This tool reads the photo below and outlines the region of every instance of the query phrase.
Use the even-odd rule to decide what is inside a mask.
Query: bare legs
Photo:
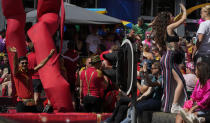
[[[178,75],[173,68],[172,71],[173,76],[177,83],[177,87],[176,87],[174,95],[173,104],[177,104],[180,96],[184,87],[183,83],[182,82],[182,81]]]

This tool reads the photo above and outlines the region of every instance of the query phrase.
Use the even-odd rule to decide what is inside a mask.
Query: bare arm
[[[196,112],[194,111],[200,107],[196,104],[196,105],[192,107],[189,111],[191,113]]]
[[[157,17],[155,17],[152,22],[148,24],[149,27],[153,26],[154,23]]]
[[[184,5],[182,4],[180,4],[180,6],[183,12],[182,15],[181,19],[176,22],[171,24],[168,26],[167,25],[167,30],[168,34],[173,34],[173,30],[179,26],[186,20],[187,16],[186,9]]]
[[[199,32],[198,36],[198,40],[196,44],[196,48],[197,50],[200,46],[200,45],[202,42],[204,35],[205,34],[200,34]]]
[[[15,47],[13,47],[9,48],[9,50],[10,52],[14,53],[13,62],[13,73],[14,75],[17,74],[18,70],[18,60],[17,51]]]
[[[144,95],[141,95],[138,99],[137,97],[137,101],[139,101],[146,97],[150,95],[152,91],[152,87],[150,87],[142,94]]]
[[[137,86],[141,93],[142,93],[146,92],[149,87],[147,86],[138,84]]]
[[[50,53],[44,60],[40,62],[41,63],[37,65],[34,69],[34,71],[37,71],[43,67],[49,60],[53,55],[55,53],[55,49],[52,49],[50,52]]]

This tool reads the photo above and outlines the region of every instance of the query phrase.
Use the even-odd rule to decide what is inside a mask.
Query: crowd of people
[[[205,122],[209,121],[210,103],[210,44],[210,6],[206,6],[201,9],[201,18],[206,20],[199,25],[197,33],[197,41],[193,38],[179,37],[175,31],[187,18],[186,9],[181,3],[180,5],[183,14],[179,20],[175,21],[170,12],[162,12],[157,15],[153,21],[149,24],[144,23],[143,17],[138,19],[138,24],[133,27],[126,36],[129,39],[138,46],[137,87],[137,99],[136,110],[138,115],[141,115],[143,111],[147,110],[158,111],[162,111],[168,113],[177,113],[176,123],[189,122]],[[122,39],[122,35],[118,35],[112,32],[108,33],[105,37],[100,37],[97,33],[97,28],[93,27],[90,34],[85,38],[76,33],[72,35],[73,38],[67,43],[67,50],[59,57],[60,71],[65,79],[69,82],[75,111],[80,112],[113,112],[111,117],[104,121],[108,123],[127,123],[131,122],[131,112],[133,108],[131,105],[131,98],[124,93],[112,80],[104,74],[104,70],[109,70],[113,68],[111,61],[106,59],[104,55],[115,52],[119,49]],[[44,59],[41,63],[37,64],[32,42],[27,41],[28,49],[27,57],[23,57],[17,58],[17,51],[15,47],[8,48],[7,51],[14,54],[13,69],[11,72],[5,46],[5,31],[3,31],[0,38],[1,62],[0,72],[1,76],[0,80],[2,89],[2,96],[12,96],[12,88],[16,88],[17,104],[17,112],[38,112],[36,106],[40,104],[40,95],[43,88],[37,71],[43,67],[53,55],[56,49],[52,49],[48,57]],[[45,105],[44,112],[52,112],[53,110],[49,100],[45,100]],[[14,78],[22,80],[21,82],[16,81],[16,83],[12,84]],[[152,31],[147,29],[152,27]],[[13,72],[13,77],[10,76]]]
[[[178,36],[174,30],[182,24],[186,19],[186,9],[181,3],[180,6],[183,13],[181,18],[177,21],[174,22],[174,18],[170,12],[162,12],[158,14],[150,25],[152,28],[152,32],[145,33],[146,39],[142,42],[140,33],[134,29],[129,33],[139,44],[139,48],[142,53],[140,59],[140,70],[137,75],[139,77],[137,85],[140,92],[137,99],[136,110],[139,116],[144,110],[160,111],[177,114],[176,121],[177,123],[188,122],[209,122],[209,108],[210,104],[209,102],[210,98],[209,91],[209,82],[210,76],[209,65],[209,30],[210,32],[209,18],[210,6],[203,7],[201,10],[201,18],[205,20],[205,22],[201,23],[197,32],[197,40],[196,44],[193,38],[187,40]],[[127,123],[131,122],[131,111],[134,110],[130,106],[131,98],[126,96],[120,98],[111,117],[104,121],[109,123],[116,122]],[[141,30],[145,29],[145,26],[141,28],[142,20],[140,17],[141,23],[139,27]],[[153,40],[149,39],[153,36]]]

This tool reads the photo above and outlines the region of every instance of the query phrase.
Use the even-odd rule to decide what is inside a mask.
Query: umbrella
[[[93,11],[87,10],[86,8],[82,8],[75,5],[71,4],[65,2],[64,5],[66,17],[65,15],[65,23],[74,24],[117,24],[121,23],[121,20],[116,18],[101,14],[98,13]],[[29,22],[36,22],[37,15],[37,11],[35,10],[31,11],[26,14],[26,21]]]

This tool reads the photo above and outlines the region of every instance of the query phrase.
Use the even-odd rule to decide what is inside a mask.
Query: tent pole
[[[95,8],[98,8],[98,0],[95,0]]]
[[[37,7],[37,0],[34,0],[34,9],[38,8]]]

